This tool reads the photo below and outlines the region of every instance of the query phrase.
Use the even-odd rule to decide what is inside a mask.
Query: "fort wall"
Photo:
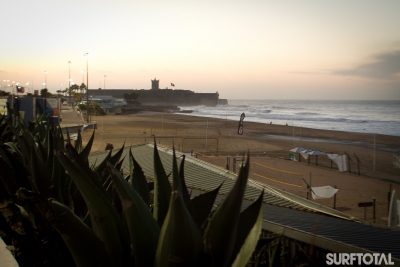
[[[202,105],[211,106],[216,106],[219,102],[219,93],[196,93],[192,91],[188,90],[184,90],[160,89],[146,90],[142,89],[140,90],[128,89],[89,89],[89,96],[95,98],[99,96],[106,95],[110,95],[116,98],[123,98],[125,94],[137,93],[138,97],[137,101],[144,105],[165,105],[188,106]]]

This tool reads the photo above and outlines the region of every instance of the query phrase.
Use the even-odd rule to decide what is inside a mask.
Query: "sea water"
[[[276,124],[319,129],[366,133],[381,134],[396,136],[400,136],[400,101],[352,101],[348,100],[344,101],[318,100],[228,100],[228,105],[218,105],[215,107],[199,106],[181,107],[181,110],[194,110],[189,115],[218,118],[239,121],[241,113],[245,113],[245,117],[244,122],[249,121],[270,124]]]

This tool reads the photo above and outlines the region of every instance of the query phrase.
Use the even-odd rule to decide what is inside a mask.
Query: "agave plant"
[[[20,119],[17,124],[0,117],[0,165],[7,170],[1,173],[1,180],[14,204],[24,210],[26,229],[21,240],[32,238],[39,241],[30,243],[39,247],[48,242],[51,236],[56,240],[64,240],[63,244],[55,243],[59,247],[66,246],[77,266],[245,266],[253,252],[259,238],[262,224],[262,204],[263,194],[252,204],[241,212],[242,201],[249,171],[249,160],[242,166],[234,186],[219,206],[214,209],[214,203],[220,187],[210,192],[191,198],[184,179],[184,156],[179,164],[174,150],[172,159],[173,164],[171,184],[162,164],[155,141],[154,146],[154,182],[147,181],[143,172],[130,150],[128,157],[130,168],[128,177],[124,177],[121,173],[123,147],[112,156],[110,150],[105,160],[95,166],[89,164],[88,158],[93,140],[94,134],[84,148],[80,135],[73,146],[68,136],[65,144],[60,128],[43,124],[39,121],[29,130]],[[62,261],[69,256],[65,253],[53,259],[45,258],[53,265],[62,265]]]

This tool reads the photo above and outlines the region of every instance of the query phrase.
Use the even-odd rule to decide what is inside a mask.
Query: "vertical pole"
[[[373,173],[375,173],[376,156],[376,134],[374,134],[374,147],[373,162]]]
[[[309,182],[309,189],[310,201],[312,197],[311,191],[312,183],[312,174],[310,171]]]
[[[293,146],[295,147],[294,133],[294,127],[293,122],[292,120],[292,124],[293,136]]]
[[[88,89],[89,91],[88,75],[88,53],[85,54],[87,60],[86,64],[87,70],[86,69],[87,77],[86,91],[87,105],[87,123],[89,123],[89,116],[90,112],[89,105],[89,93]]]
[[[208,121],[207,119],[206,132],[206,141],[205,152],[207,152],[207,143],[208,129]]]
[[[233,172],[236,173],[236,158],[237,157],[233,158]]]
[[[334,202],[333,209],[336,209],[336,194],[338,193],[335,193],[334,198]],[[337,188],[336,184],[335,186],[335,190]]]
[[[66,62],[69,64],[69,77],[68,81],[69,85],[68,88],[69,95],[68,102],[68,107],[70,104],[70,100],[71,96],[70,85],[71,80],[70,75],[70,69],[71,61]]]
[[[162,137],[163,135],[163,113],[162,115]]]
[[[376,200],[374,196],[373,198],[373,223],[375,223],[376,219]]]
[[[389,187],[388,198],[388,212],[390,208],[391,194],[392,188],[392,184],[391,183]]]
[[[350,156],[346,153],[347,157],[348,157],[348,161],[349,173],[351,173],[351,166],[350,162],[351,162]]]

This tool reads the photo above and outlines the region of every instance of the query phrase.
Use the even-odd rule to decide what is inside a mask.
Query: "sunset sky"
[[[104,79],[106,89],[151,89],[151,79],[159,79],[161,88],[171,88],[173,82],[177,88],[206,93],[219,91],[220,98],[235,99],[319,99],[400,100],[400,0],[313,1],[309,0],[293,1],[264,0],[230,1],[184,1],[84,0],[53,1],[47,0],[1,0],[0,55],[0,88],[8,90],[6,79],[24,85],[29,82],[27,88],[39,90],[44,86],[46,70],[48,87],[51,92],[68,87],[69,69],[74,82],[80,84],[87,79],[81,71],[87,69],[84,53],[89,52],[89,89],[104,88]]]

